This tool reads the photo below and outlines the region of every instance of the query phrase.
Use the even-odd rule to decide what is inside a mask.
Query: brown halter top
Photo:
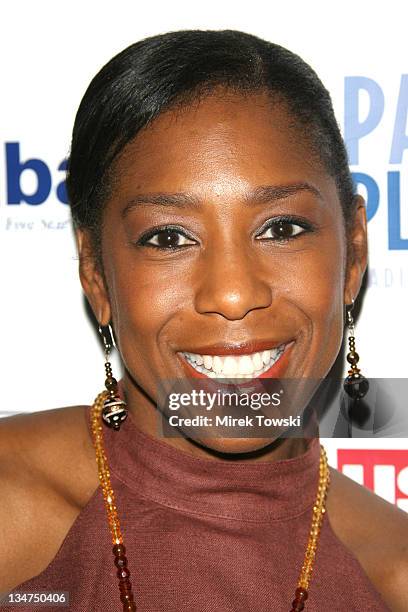
[[[319,439],[310,440],[306,454],[293,458],[270,463],[221,462],[194,457],[140,431],[129,415],[119,432],[104,429],[105,445],[131,572],[136,602],[140,612],[287,612],[290,607],[306,547],[318,481]],[[122,610],[102,494],[98,487],[71,527],[54,559],[42,573],[15,588],[13,592],[70,591],[70,607],[0,606],[3,612],[29,612],[44,610],[83,612],[118,612]],[[358,611],[383,612],[389,610],[369,580],[359,562],[334,534],[326,512],[323,523],[305,612]],[[88,407],[85,412],[88,424],[90,411]]]

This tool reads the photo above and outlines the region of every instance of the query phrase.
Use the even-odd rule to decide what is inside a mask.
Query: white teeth
[[[246,375],[247,374],[251,374],[253,370],[253,365],[251,357],[249,355],[245,355],[240,358],[238,363],[239,373],[240,374]]]
[[[222,359],[218,356],[214,356],[213,358],[212,367],[213,371],[217,374],[220,374],[223,370],[223,363]]]
[[[203,358],[203,363],[205,368],[209,370],[211,370],[212,366],[212,360],[213,362],[212,356],[206,355],[204,355]]]
[[[284,351],[285,345],[279,347],[246,355],[229,355],[225,356],[211,355],[203,355],[191,353],[182,353],[186,360],[198,371],[212,378],[253,378],[258,376],[270,369],[274,363],[278,360]]]
[[[233,375],[237,373],[238,371],[238,363],[236,359],[232,356],[226,356],[224,360],[223,369],[222,371],[224,375]]]
[[[252,355],[252,360],[254,365],[254,369],[257,370],[258,370],[262,369],[263,365],[263,363],[262,358],[260,353],[254,353],[256,354]]]

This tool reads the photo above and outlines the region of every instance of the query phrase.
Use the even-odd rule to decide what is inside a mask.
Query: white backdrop
[[[149,35],[185,28],[215,29],[234,28],[253,33],[297,52],[315,68],[332,94],[339,123],[347,139],[352,170],[361,183],[359,189],[368,198],[369,228],[369,285],[356,331],[362,370],[368,377],[408,377],[406,350],[408,343],[407,309],[408,301],[408,125],[408,71],[405,30],[408,13],[405,1],[377,2],[280,2],[208,0],[204,3],[179,0],[145,3],[116,0],[61,3],[49,0],[37,2],[10,0],[0,6],[0,38],[2,66],[0,173],[0,298],[2,397],[0,415],[41,410],[72,404],[90,403],[103,384],[103,359],[98,341],[86,318],[77,273],[77,258],[62,186],[64,175],[61,164],[68,154],[71,129],[78,104],[91,78],[108,59],[132,42]],[[344,464],[343,470],[406,509],[408,497],[408,452],[405,438],[360,442],[361,455],[342,455],[340,451],[360,445],[358,441],[327,440],[332,465]],[[376,478],[369,477],[365,449],[388,448],[390,453],[377,456]],[[394,478],[393,492],[385,484],[392,471]],[[27,168],[20,175],[19,164],[27,163]]]

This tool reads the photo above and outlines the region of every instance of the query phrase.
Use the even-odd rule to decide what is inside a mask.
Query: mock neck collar
[[[317,492],[319,473],[320,444],[318,438],[307,439],[307,451],[293,458],[274,461],[260,461],[253,463],[242,461],[221,461],[198,457],[169,445],[164,439],[155,438],[139,430],[130,413],[118,432],[103,427],[104,444],[111,474],[140,495],[161,505],[191,513],[255,523],[286,520],[302,514],[313,506]]]

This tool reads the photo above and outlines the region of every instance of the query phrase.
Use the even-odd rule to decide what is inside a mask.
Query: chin
[[[267,450],[269,446],[273,444],[275,445],[280,438],[234,438],[210,437],[198,438],[193,438],[193,442],[210,451],[211,452],[231,455],[246,454],[262,451],[263,449]]]

